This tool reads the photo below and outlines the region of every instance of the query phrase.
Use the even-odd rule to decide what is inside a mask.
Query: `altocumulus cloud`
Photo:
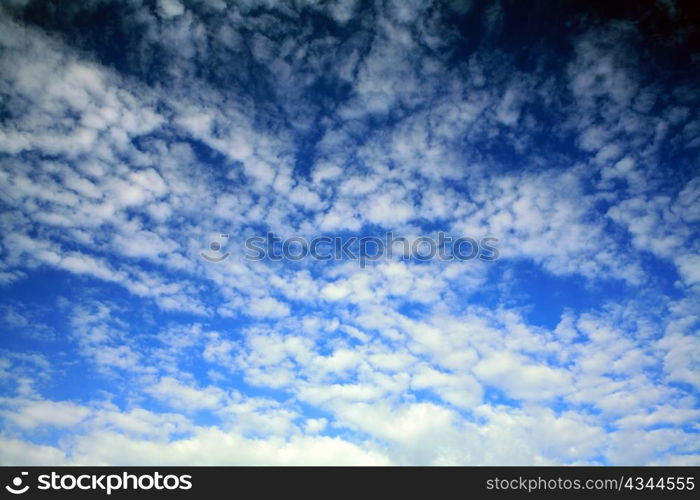
[[[364,1],[64,1],[12,0],[0,6],[0,291],[0,463],[13,464],[700,464],[700,317],[700,221],[698,45],[697,16],[686,5],[669,0],[595,9],[578,2]],[[500,259],[490,262],[382,258],[361,267],[348,261],[249,261],[244,256],[244,239],[269,232],[281,237],[376,236],[390,232],[410,240],[442,231],[453,236],[497,237]],[[199,257],[216,240],[230,257],[215,265]]]

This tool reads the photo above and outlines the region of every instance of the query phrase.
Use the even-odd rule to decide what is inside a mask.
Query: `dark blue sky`
[[[291,1],[12,1],[0,7],[0,406],[0,464],[125,463],[344,464],[698,464],[700,238],[699,9],[691,2],[651,2]],[[497,238],[498,260],[380,258],[361,265],[353,259],[253,261],[245,257],[245,239],[272,233],[281,238],[374,237],[434,238],[441,231],[455,238]]]

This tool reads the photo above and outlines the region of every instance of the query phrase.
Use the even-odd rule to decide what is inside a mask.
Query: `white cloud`
[[[209,387],[201,389],[184,384],[171,377],[163,377],[156,383],[146,388],[145,392],[177,409],[189,412],[205,409],[215,409],[220,407],[224,403],[226,396],[224,392],[217,387]]]
[[[474,369],[475,374],[486,383],[502,389],[508,396],[517,399],[533,400],[548,399],[566,394],[571,389],[571,380],[568,372],[545,365],[529,363],[507,353],[493,355],[479,362]]]
[[[178,16],[183,14],[185,10],[182,4],[177,0],[158,0],[158,5],[159,11],[162,16],[166,18],[170,18]]]
[[[2,416],[10,421],[15,425],[19,426],[25,429],[33,429],[40,426],[65,427],[73,426],[81,422],[89,413],[88,409],[75,404],[71,402],[33,401],[23,401],[11,401],[10,403],[14,408],[11,410],[3,410]]]
[[[263,298],[255,298],[251,300],[249,312],[256,317],[282,317],[290,315],[290,309],[288,305],[271,297],[265,297]]]

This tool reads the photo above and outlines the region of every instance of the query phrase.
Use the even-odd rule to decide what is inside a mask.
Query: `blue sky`
[[[0,9],[0,464],[23,464],[700,464],[700,306],[700,132],[698,75],[700,60],[696,14],[672,0],[589,7],[586,2],[356,1],[69,1],[57,3],[12,0]],[[350,260],[251,261],[245,258],[245,238],[273,233],[282,237],[382,236],[388,232],[411,240],[443,231],[453,237],[498,238],[497,261],[381,258],[362,267]],[[201,258],[215,240],[229,256],[218,264]]]

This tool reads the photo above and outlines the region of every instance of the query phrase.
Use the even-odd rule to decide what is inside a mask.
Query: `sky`
[[[560,2],[384,0],[237,0],[67,0],[59,2],[7,0],[0,7],[0,462],[7,465],[302,465],[634,465],[647,464],[700,465],[700,18],[691,2]],[[389,232],[410,242],[442,234],[495,242],[497,259],[423,259],[400,253],[373,259],[250,259],[244,242],[251,237],[314,238],[384,237]]]

